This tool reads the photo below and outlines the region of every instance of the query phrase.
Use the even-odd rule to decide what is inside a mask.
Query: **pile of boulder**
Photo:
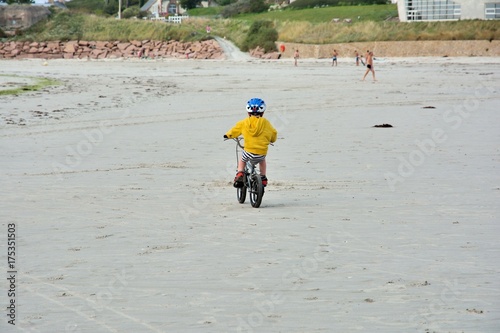
[[[260,47],[258,47],[256,48],[249,51],[251,52],[249,52],[252,57],[263,59],[280,59],[281,57],[281,53],[277,52],[272,52],[266,53],[264,48]]]
[[[64,42],[60,41],[44,42],[0,42],[0,59],[18,59],[29,58],[52,59],[106,59],[129,58],[178,58],[209,59],[225,59],[223,51],[219,45],[215,40],[210,40],[195,42],[161,41],[143,40],[145,41],[135,41],[125,42],[115,41],[111,42],[99,41],[70,41]]]

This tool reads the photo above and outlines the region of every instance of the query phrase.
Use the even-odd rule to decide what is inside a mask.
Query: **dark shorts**
[[[367,67],[369,69],[371,69],[372,66],[368,64]]]

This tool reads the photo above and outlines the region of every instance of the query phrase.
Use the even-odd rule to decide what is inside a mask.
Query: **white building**
[[[435,21],[473,19],[500,19],[500,0],[397,0],[398,12],[400,22],[423,21]]]

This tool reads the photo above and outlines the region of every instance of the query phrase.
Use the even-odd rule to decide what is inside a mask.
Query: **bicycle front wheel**
[[[264,193],[264,189],[260,175],[256,174],[253,174],[251,178],[251,186],[249,189],[250,200],[252,207],[257,208],[259,208],[261,204]]]
[[[244,203],[246,199],[247,188],[246,186],[242,186],[244,187],[237,188],[237,198],[239,203],[242,204]]]

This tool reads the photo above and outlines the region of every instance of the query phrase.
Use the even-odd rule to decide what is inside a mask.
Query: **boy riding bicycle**
[[[236,123],[236,125],[223,136],[230,139],[243,135],[244,141],[244,150],[238,164],[238,171],[234,180],[233,187],[243,187],[243,181],[245,165],[248,160],[257,164],[258,162],[263,186],[266,186],[268,181],[266,174],[267,163],[265,158],[268,150],[268,145],[276,141],[277,137],[277,131],[268,120],[263,117],[266,107],[264,101],[258,98],[253,98],[248,101],[246,106],[248,117]]]

